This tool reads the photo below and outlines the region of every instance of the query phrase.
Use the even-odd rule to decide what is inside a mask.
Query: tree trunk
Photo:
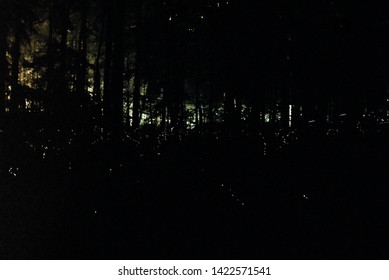
[[[123,115],[123,93],[124,81],[123,77],[124,69],[124,20],[125,12],[124,14],[125,4],[124,0],[117,0],[115,3],[114,38],[114,46],[113,57],[111,86],[112,92],[112,114],[110,122],[111,122],[112,138],[114,140],[119,140],[122,133]]]
[[[208,107],[209,105],[208,114],[208,118],[210,123],[214,123],[214,104],[216,92],[215,82],[216,78],[215,72],[215,68],[213,44],[211,43],[210,57],[209,74],[209,86],[210,84],[209,93],[209,98]]]
[[[105,50],[104,73],[104,88],[103,105],[104,127],[104,133],[106,138],[109,131],[109,117],[111,114],[112,108],[111,85],[111,76],[112,58],[113,36],[112,37],[113,29],[113,1],[107,1],[105,7],[106,19],[105,42]]]
[[[203,106],[203,96],[204,95],[200,94],[199,112],[199,121],[200,127],[202,127],[204,122]]]
[[[21,47],[21,42],[20,27],[17,27],[15,34],[14,45],[13,43],[12,53],[12,57],[11,78],[11,107],[10,105],[11,112],[16,113],[17,109],[18,109],[18,105],[21,105],[21,98],[20,94],[22,94],[18,91],[19,87],[19,69],[21,53],[20,49]]]
[[[131,84],[131,79],[132,75],[130,58],[127,58],[125,64],[125,72],[124,76],[126,77],[126,83],[128,88],[127,88],[125,96],[126,100],[126,105],[125,112],[126,120],[125,122],[126,128],[130,128],[131,126],[131,118],[130,114],[131,100],[131,92],[129,89],[129,88]]]
[[[93,96],[96,104],[95,105],[97,108],[97,116],[98,120],[100,120],[101,114],[101,102],[102,98],[101,93],[101,74],[100,69],[101,51],[103,40],[104,34],[103,36],[104,28],[104,21],[103,19],[102,30],[98,45],[96,60],[94,66],[93,90]]]
[[[67,93],[67,86],[68,86],[66,77],[67,75],[67,43],[68,37],[69,17],[70,9],[68,0],[64,0],[61,6],[62,10],[62,15],[60,35],[61,39],[60,44],[60,48],[59,55],[60,53],[59,62],[59,72],[57,84],[58,85],[57,92],[63,94]]]
[[[87,30],[87,13],[88,1],[84,0],[81,3],[81,22],[79,38],[79,47],[78,51],[79,59],[77,75],[76,92],[80,95],[83,105],[87,105],[88,97],[86,86],[87,61],[87,35],[88,37]],[[100,44],[99,47],[100,49]]]
[[[290,95],[290,87],[288,83],[284,82],[280,91],[280,107],[281,121],[281,125],[283,128],[287,128],[289,125],[289,115]]]
[[[257,131],[264,123],[265,105],[264,107],[265,101],[265,99],[263,95],[263,92],[257,92],[251,99],[251,110],[249,118],[249,121],[250,127],[253,131]],[[257,90],[260,91],[260,89]]]
[[[135,61],[134,86],[133,101],[133,121],[132,125],[134,129],[138,129],[140,122],[140,101],[141,95],[140,97],[141,81],[140,75],[141,59],[142,55],[141,54],[142,48],[141,44],[142,26],[141,28],[142,22],[142,1],[138,0],[136,10],[136,21],[135,50],[136,54]]]
[[[53,1],[50,1],[49,6],[50,4],[49,11],[49,30],[47,46],[47,55],[48,59],[47,66],[47,70],[46,74],[47,78],[47,92],[49,96],[49,100],[51,100],[54,86],[53,76],[54,66],[54,13],[54,5]],[[48,105],[51,107],[52,105],[50,101]]]
[[[7,47],[7,31],[5,27],[1,25],[0,26],[0,115],[2,115],[5,111],[5,100],[7,69],[8,68],[7,63],[6,55]]]
[[[225,93],[224,100],[224,120],[227,125],[227,127],[230,127],[232,125],[235,113],[234,102],[234,97],[230,90]]]
[[[198,72],[196,76],[195,93],[195,123],[196,127],[198,127],[200,122],[199,117],[200,119],[200,113],[201,109],[200,100],[199,81],[199,77]]]
[[[141,120],[146,108],[147,98],[147,96],[149,96],[150,87],[147,87],[145,83],[143,87],[145,94],[146,95],[142,96],[141,101],[141,106],[139,114],[140,118],[140,120]]]

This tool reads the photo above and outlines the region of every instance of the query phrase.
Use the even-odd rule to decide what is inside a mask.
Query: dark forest
[[[363,4],[345,0],[289,1],[201,0],[0,0],[0,259],[383,259],[388,257],[389,199],[388,178],[389,136],[389,5],[375,0]]]

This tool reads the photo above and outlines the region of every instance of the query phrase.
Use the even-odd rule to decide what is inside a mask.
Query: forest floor
[[[389,197],[388,179],[389,155],[389,134],[386,127],[367,131],[328,128],[265,132],[237,137],[222,137],[217,133],[189,134],[182,137],[163,139],[145,134],[135,140],[130,137],[116,144],[101,141],[82,130],[27,127],[20,126],[2,126],[0,135],[0,259],[252,259],[388,259]]]

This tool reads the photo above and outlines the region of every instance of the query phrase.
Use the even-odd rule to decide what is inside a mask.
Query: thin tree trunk
[[[199,117],[201,108],[200,107],[200,98],[199,83],[198,72],[196,76],[195,93],[195,124],[197,128],[200,122]]]
[[[263,116],[261,119],[261,113],[264,114],[264,110],[263,106],[260,105],[263,104],[263,99],[262,102],[258,96],[254,96],[251,101],[252,103],[250,115],[250,126],[255,132],[262,124],[263,126]]]
[[[131,82],[131,70],[130,59],[126,59],[125,65],[125,74],[126,80],[128,87],[126,91],[126,110],[125,108],[126,116],[126,120],[125,125],[126,123],[126,128],[129,128],[131,125],[130,106],[131,96],[131,92],[129,89]]]
[[[144,84],[144,87],[143,85],[145,96],[144,94],[141,98],[141,106],[139,114],[140,118],[141,121],[143,114],[145,111],[147,99],[149,89],[151,88],[149,87],[148,86],[146,91],[146,84]]]
[[[242,97],[240,96],[236,96],[235,101],[236,102],[235,107],[235,112],[234,119],[238,124],[239,125],[241,124],[242,116],[243,105],[242,104]]]
[[[2,115],[5,111],[5,93],[7,73],[7,67],[8,69],[6,56],[7,46],[7,31],[5,27],[0,25],[0,115]]]
[[[153,113],[152,100],[151,95],[148,95],[149,107],[149,123],[152,124],[153,124],[154,119],[153,118]]]
[[[101,78],[100,65],[101,53],[102,41],[100,40],[98,48],[97,55],[94,67],[94,71],[93,90],[93,95],[98,106],[101,106]]]
[[[210,26],[209,35],[208,33],[209,38],[208,38],[210,43],[209,46],[209,88],[208,111],[208,119],[210,123],[214,123],[214,107],[216,91],[215,83],[216,79],[215,66],[215,52],[216,46],[215,41],[211,39],[217,34],[216,29],[216,22],[213,10],[210,11],[209,18]]]
[[[202,102],[203,97],[201,93],[200,95],[199,114],[199,121],[200,127],[202,127],[204,123],[203,105],[203,100]]]
[[[122,132],[123,116],[123,95],[124,81],[123,77],[124,69],[124,12],[125,4],[124,0],[116,0],[115,5],[114,36],[114,50],[113,55],[112,78],[111,82],[112,84],[112,117],[111,124],[112,134],[113,140],[119,140]]]
[[[17,27],[17,29],[15,33],[15,38],[12,50],[12,57],[11,78],[11,112],[15,113],[17,110],[21,102],[20,92],[18,91],[19,87],[19,69],[21,53],[21,42],[20,27]]]
[[[106,19],[105,42],[104,80],[103,112],[104,119],[104,123],[105,137],[109,132],[109,117],[111,113],[112,107],[111,84],[111,78],[112,56],[113,38],[112,34],[113,30],[113,1],[107,1],[105,7]]]
[[[49,11],[49,30],[47,46],[47,56],[48,54],[47,71],[46,75],[47,77],[47,92],[49,96],[49,100],[51,100],[53,91],[54,83],[53,79],[54,63],[54,44],[53,40],[54,34],[54,5],[53,1],[50,1],[49,6],[50,4]],[[49,106],[51,107],[52,106],[51,102],[49,102]]]
[[[87,30],[87,19],[88,13],[87,15],[88,0],[82,0],[81,3],[81,24],[79,38],[79,47],[78,51],[79,59],[78,71],[77,76],[76,91],[80,96],[83,103],[85,103],[88,101],[88,97],[86,89],[86,83],[87,61],[87,35],[88,37]]]
[[[67,42],[68,38],[69,16],[70,10],[69,4],[69,0],[64,0],[62,7],[63,11],[62,12],[62,17],[60,35],[61,39],[60,44],[60,55],[59,59],[60,65],[58,79],[59,79],[58,84],[59,87],[57,89],[59,94],[60,93],[65,94],[67,91],[67,78],[66,80],[67,72],[67,60],[66,62],[67,54]]]
[[[94,65],[94,69],[93,90],[93,96],[95,100],[96,104],[95,105],[97,108],[97,114],[98,122],[100,125],[101,111],[101,99],[102,101],[101,94],[101,74],[100,69],[101,51],[103,40],[104,34],[103,36],[104,30],[104,21],[103,19],[102,29],[98,45],[96,60]]]
[[[289,114],[290,94],[290,87],[289,83],[285,82],[284,83],[283,87],[282,85],[280,96],[281,94],[280,107],[281,121],[281,125],[283,128],[287,128],[289,125]]]
[[[167,120],[166,122],[167,117],[166,114],[167,108],[166,103],[167,105],[166,98],[166,90],[164,90],[164,93],[162,103],[162,113],[161,126],[164,132],[165,130],[166,132],[166,128]]]
[[[228,126],[230,126],[232,124],[235,112],[234,103],[234,97],[230,90],[225,93],[224,102],[224,120],[227,125]]]
[[[140,75],[141,57],[141,38],[142,30],[141,26],[142,22],[142,0],[137,0],[136,17],[136,21],[135,50],[136,54],[135,61],[134,86],[133,101],[133,122],[132,124],[134,129],[138,128],[140,123],[140,101],[141,95],[140,97],[141,80]]]

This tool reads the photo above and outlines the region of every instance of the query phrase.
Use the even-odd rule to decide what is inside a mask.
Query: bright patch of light
[[[293,126],[292,125],[292,115],[293,105],[289,105],[289,119],[288,117],[289,123],[289,127]]]
[[[19,169],[20,168],[15,168],[11,167],[8,171],[9,173],[15,177],[17,176],[17,173],[16,173]]]
[[[267,113],[265,115],[265,122],[268,123],[270,122],[270,115],[271,114]]]

